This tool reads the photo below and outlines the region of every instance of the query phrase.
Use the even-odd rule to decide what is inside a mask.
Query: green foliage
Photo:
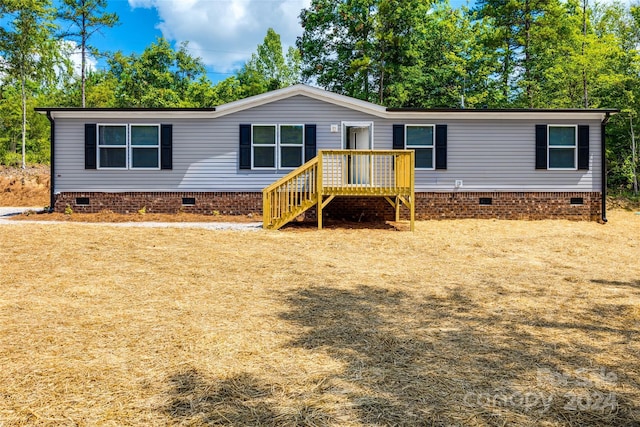
[[[284,54],[279,34],[269,28],[262,44],[258,45],[257,50],[245,64],[238,73],[237,82],[230,81],[221,89],[228,91],[230,87],[241,97],[251,96],[289,86],[298,83],[300,75],[300,68],[301,58],[298,50],[292,47]]]
[[[73,214],[73,210],[69,204],[68,203],[65,207],[64,212],[65,215],[69,215],[69,216]]]
[[[15,166],[20,166],[22,162],[20,151],[22,131],[22,110],[21,89],[18,83],[0,85],[0,164]],[[34,108],[42,103],[47,98],[40,94],[36,94],[31,98],[27,99],[25,136],[26,162],[45,164],[49,163],[49,123],[45,117],[35,112]]]
[[[81,51],[81,77],[80,81],[81,89],[81,104],[84,108],[86,104],[86,59],[89,51],[98,56],[99,52],[96,49],[88,44],[90,38],[98,31],[103,28],[115,26],[118,22],[118,16],[114,13],[109,13],[103,12],[107,4],[107,0],[62,0],[58,10],[57,17],[68,25],[68,28],[61,34],[62,38],[75,40],[79,44]]]
[[[5,0],[0,5],[0,12],[8,22],[0,28],[0,54],[2,61],[3,85],[10,84],[16,82],[20,85],[21,117],[21,125],[22,167],[26,166],[26,147],[28,127],[27,110],[27,103],[41,85],[53,85],[57,82],[54,67],[64,62],[60,54],[60,46],[52,37],[52,33],[55,28],[50,0]]]
[[[297,46],[301,53],[303,61],[302,76],[305,80],[314,80],[322,87],[335,92],[362,99],[373,101],[377,99],[376,90],[373,86],[376,71],[381,69],[380,62],[372,60],[377,54],[374,40],[376,20],[375,10],[376,0],[357,0],[346,2],[339,0],[313,0],[309,8],[302,11],[300,17],[304,32],[297,42]]]
[[[158,38],[155,43],[151,44],[141,55],[133,54],[126,56],[118,52],[109,60],[111,72],[115,78],[115,107],[149,107],[153,108],[174,107],[205,107],[208,100],[208,96],[202,96],[203,91],[193,87],[198,79],[200,85],[207,85],[211,83],[206,79],[204,66],[199,58],[194,58],[187,52],[187,43],[183,43],[177,51],[173,49],[168,41],[163,38]],[[201,94],[199,98],[193,99],[189,97],[195,93]]]

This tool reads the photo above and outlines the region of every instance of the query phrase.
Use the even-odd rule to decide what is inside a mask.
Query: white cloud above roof
[[[311,0],[128,0],[131,8],[156,8],[160,21],[156,26],[167,39],[179,43],[189,40],[189,50],[193,55],[201,57],[209,69],[224,73],[232,72],[245,62],[263,40],[269,26],[279,33],[284,47],[295,44],[296,37],[302,34],[298,16],[302,9],[309,6]]]
[[[64,43],[63,49],[67,50],[67,57],[71,60],[73,67],[75,77],[79,78],[81,74],[82,55],[80,46],[74,41],[66,40],[61,43]],[[97,65],[97,61],[92,55],[87,52],[87,54],[85,58],[86,62],[86,66],[85,70],[88,72],[96,70]]]

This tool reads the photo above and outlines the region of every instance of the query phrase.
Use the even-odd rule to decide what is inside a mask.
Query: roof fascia
[[[243,99],[216,107],[215,117],[219,117],[256,107],[277,101],[300,95],[365,113],[384,118],[387,114],[386,108],[378,105],[346,96],[337,94],[317,88],[301,84],[296,85]]]
[[[538,120],[597,120],[602,121],[607,113],[612,113],[612,110],[494,110],[490,111],[484,110],[457,110],[439,111],[435,110],[433,111],[387,111],[387,118],[392,120],[413,119],[420,119],[425,120],[434,119],[443,120],[447,119],[456,120],[524,120],[529,120],[533,119]]]
[[[177,109],[173,110],[145,109],[53,109],[37,108],[34,110],[45,115],[48,111],[53,119],[57,119],[61,118],[78,119],[137,119],[160,120],[166,120],[178,118],[211,118],[214,111],[213,109],[193,110],[185,110]]]

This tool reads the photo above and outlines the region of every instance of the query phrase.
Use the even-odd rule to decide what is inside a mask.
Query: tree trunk
[[[637,195],[639,190],[638,185],[637,165],[636,146],[635,135],[632,118],[632,113],[630,113],[630,124],[632,148],[632,159],[633,189],[634,195]]]
[[[22,109],[22,169],[26,169],[26,123],[27,125],[26,114],[27,105],[26,96],[26,77],[23,70],[21,76],[21,87]]]
[[[85,88],[86,84],[86,76],[85,72],[86,64],[86,45],[87,41],[86,28],[86,16],[84,11],[82,16],[81,41],[81,81],[82,103],[82,108],[85,108],[86,104]],[[83,6],[84,8],[84,1]]]
[[[589,108],[588,91],[587,72],[586,68],[585,53],[586,42],[587,28],[587,21],[586,17],[588,0],[583,0],[583,35],[581,51],[582,59],[583,100],[583,104],[584,108]]]
[[[525,53],[524,63],[526,86],[526,92],[530,109],[534,107],[531,77],[531,58],[530,51],[531,29],[531,7],[530,0],[525,0],[525,14],[524,18],[525,34],[525,38],[524,55]]]
[[[504,59],[504,63],[502,77],[503,82],[502,83],[503,88],[502,89],[504,100],[504,102],[507,102],[509,94],[509,78],[510,54],[511,56],[510,47],[510,43],[507,37],[506,44],[506,51]]]
[[[383,105],[384,101],[385,69],[386,65],[385,64],[385,46],[386,45],[382,44],[381,49],[380,68],[379,91],[379,105]]]

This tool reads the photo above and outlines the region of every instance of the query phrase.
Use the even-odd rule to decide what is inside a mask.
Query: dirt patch
[[[50,183],[49,166],[37,165],[39,166],[30,166],[25,169],[0,166],[0,206],[48,206],[50,202]]]
[[[623,209],[628,211],[632,211],[640,210],[640,199],[636,198],[637,199],[633,199],[622,197],[607,197],[607,207],[610,209]]]
[[[103,211],[95,214],[75,213],[67,214],[55,212],[53,213],[46,212],[38,213],[28,212],[11,217],[12,220],[33,220],[56,221],[84,223],[113,223],[136,222],[234,222],[238,223],[261,222],[263,217],[256,215],[204,215],[184,213],[172,214],[137,213],[125,214],[114,213],[110,211]]]
[[[0,225],[0,361],[0,424],[13,426],[132,425],[310,425],[363,426],[367,425],[536,426],[635,426],[640,420],[640,267],[638,263],[640,215],[614,210],[605,226],[594,222],[461,220],[417,222],[415,233],[397,233],[384,230],[340,230],[244,233],[193,229],[94,227],[73,223]]]

